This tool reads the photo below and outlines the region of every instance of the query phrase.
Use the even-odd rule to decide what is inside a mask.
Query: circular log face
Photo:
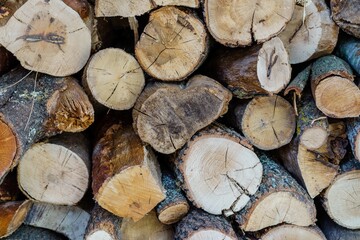
[[[183,202],[185,203],[177,204],[168,207],[162,211],[160,213],[158,216],[159,219],[162,223],[167,224],[172,224],[177,222],[181,219],[188,213],[189,209],[189,205],[187,202]]]
[[[295,117],[295,113],[293,107],[286,100],[279,96],[268,96],[264,97],[256,97],[247,106],[244,113],[241,125],[243,133],[250,142],[260,149],[265,150],[269,150],[276,149],[289,143],[291,140],[294,133],[296,124]]]
[[[86,71],[85,80],[92,94],[97,101],[109,108],[119,110],[129,109],[134,105],[137,98],[140,94],[145,84],[145,80],[143,72],[136,59],[124,51],[120,49],[111,48],[100,51],[92,57]]]
[[[16,56],[19,60],[24,68],[35,71],[46,73],[55,76],[67,76],[77,72],[85,65],[90,55],[91,45],[91,35],[89,30],[76,12],[61,1],[57,0],[47,1],[49,0],[28,0],[22,7],[18,9],[14,15],[8,22],[0,34],[0,40],[1,44]]]
[[[260,238],[263,240],[303,240],[307,239],[316,240],[326,240],[325,236],[323,234],[318,227],[303,227],[292,225],[281,225],[279,226],[274,228],[270,230]]]
[[[255,153],[238,143],[236,139],[229,137],[207,135],[206,137],[200,137],[196,139],[194,143],[191,143],[183,158],[184,164],[183,168],[184,182],[187,195],[194,203],[197,206],[212,214],[220,215],[224,210],[231,210],[234,212],[241,210],[248,202],[250,198],[257,190],[260,184],[262,177],[262,166],[258,158]]]
[[[20,162],[18,169],[18,180],[20,186],[28,196],[35,200],[57,204],[72,205],[77,203],[83,196],[88,187],[89,175],[88,169],[84,161],[78,155],[66,148],[60,145],[45,143],[47,144],[37,144],[27,151]]]
[[[8,171],[11,166],[17,151],[17,145],[15,136],[12,131],[7,124],[0,120],[0,173],[0,179],[2,178],[4,173],[8,172]]]
[[[86,237],[86,240],[115,240],[110,234],[105,231],[101,230],[100,230],[98,231],[97,231],[91,234]]]
[[[149,22],[136,46],[135,53],[138,60],[143,69],[150,75],[158,79],[166,81],[179,81],[184,79],[197,69],[204,59],[207,52],[207,34],[204,26],[198,18],[174,7],[163,7],[151,14]]]
[[[253,41],[260,42],[264,42],[275,36],[283,30],[287,22],[290,21],[295,5],[295,1],[291,0],[267,1],[269,0],[227,0],[223,1],[213,0],[206,0],[204,4],[204,12],[207,26],[211,34],[218,42],[231,47],[252,45]]]
[[[203,230],[195,232],[188,238],[186,239],[193,240],[205,240],[203,239],[212,240],[231,240],[235,239],[219,231],[208,229],[210,230]]]
[[[338,224],[344,227],[351,229],[360,229],[360,198],[358,197],[360,190],[360,170],[356,170],[341,175],[336,178],[331,186],[327,190],[325,194],[325,208],[332,219]]]

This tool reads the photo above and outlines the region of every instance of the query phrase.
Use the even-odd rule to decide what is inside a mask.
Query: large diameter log
[[[205,59],[208,51],[208,38],[206,30],[201,21],[193,14],[175,7],[170,6],[163,7],[151,13],[148,25],[145,28],[135,48],[136,57],[145,72],[157,79],[167,81],[179,81],[183,80],[196,70]]]
[[[68,76],[77,72],[84,67],[90,55],[91,47],[91,33],[79,15],[75,11],[60,0],[46,1],[48,0],[29,0],[17,10],[4,27],[0,28],[0,43],[17,57],[23,67],[29,70],[45,73],[55,76]]]
[[[11,235],[3,239],[10,240],[43,240],[47,239],[50,240],[64,240],[67,238],[66,237],[53,231],[41,228],[33,227],[25,225],[22,225]]]
[[[167,240],[174,240],[174,231],[172,226],[163,224],[159,221],[156,215],[156,211],[151,211],[140,220],[135,222],[130,219],[123,219],[123,221],[120,229],[122,238],[120,239],[142,240],[146,239]]]
[[[115,124],[108,129],[104,135],[95,146],[93,154],[92,188],[95,199],[100,206],[118,216],[123,217],[131,218],[135,221],[139,220],[165,198],[165,194],[161,182],[161,174],[159,166],[155,156],[149,147],[143,145],[140,139],[135,133],[130,125],[122,124]]]
[[[351,229],[360,229],[360,211],[359,207],[360,203],[360,200],[357,196],[360,189],[360,162],[354,159],[349,159],[349,160],[341,164],[341,170],[340,174],[336,177],[332,183],[326,190],[322,197],[322,201],[324,208],[329,216],[338,224],[346,228]]]
[[[262,150],[271,150],[279,148],[289,143],[291,140],[295,131],[296,123],[295,116],[295,112],[292,106],[284,98],[274,95],[276,96],[262,96],[256,97],[249,102],[239,102],[231,112],[233,116],[233,121],[236,128],[242,131],[245,136],[253,145]]]
[[[326,5],[325,0],[310,0],[308,1],[303,1],[304,4],[295,6],[294,13],[291,20],[287,25],[284,31],[279,36],[283,41],[285,46],[289,53],[291,65],[300,63],[329,54],[333,51],[336,45],[338,37],[339,29],[332,19],[329,7]]]
[[[281,223],[286,223],[301,226],[309,226],[314,224],[316,220],[316,209],[313,201],[302,187],[283,168],[274,162],[268,157],[268,156],[261,154],[260,159],[264,170],[261,184],[258,191],[250,199],[247,205],[239,212],[235,214],[235,220],[242,230],[251,232],[260,230],[268,227],[277,225]]]
[[[188,215],[177,224],[175,232],[175,240],[200,240],[204,239],[221,240],[234,240],[238,239],[230,223],[226,221],[223,217],[219,216],[215,216],[198,209],[193,209]]]
[[[138,0],[134,1],[122,0],[112,1],[114,0],[96,0],[95,3],[95,11],[96,17],[107,17],[114,16],[129,17],[133,17],[144,14],[154,8],[155,6],[152,0]]]
[[[358,14],[360,10],[360,2],[359,0],[347,1],[335,0],[331,0],[330,3],[332,13],[332,17],[333,19],[340,28],[347,33],[352,35],[358,38],[360,38],[360,18]]]
[[[360,88],[353,82],[354,80],[353,73],[350,66],[343,60],[333,55],[329,55],[318,59],[313,63],[311,77],[311,86],[316,105],[325,115],[335,118],[343,118],[356,117],[360,116]]]
[[[32,206],[31,201],[25,200],[27,201],[9,202],[1,203],[0,206],[0,238],[3,238],[12,234],[15,230],[19,228],[20,226],[24,221],[31,207]]]
[[[91,213],[91,217],[87,227],[85,236],[85,240],[115,240],[122,239],[120,229],[122,221],[122,218],[120,218],[107,211],[96,204],[93,209]]]
[[[57,78],[46,75],[36,74],[20,69],[16,69],[4,75],[0,79],[0,142],[2,147],[0,150],[0,183],[3,176],[13,167],[17,165],[18,161],[30,146],[44,137],[49,137],[61,132],[77,132],[82,131],[91,125],[94,120],[94,110],[87,96],[74,78],[70,77],[61,78]]]
[[[254,42],[262,43],[279,34],[284,28],[287,22],[289,22],[294,11],[295,1],[289,0],[283,0],[274,2],[270,2],[265,0],[255,1],[248,1],[244,0],[238,1],[233,0],[227,1],[205,0],[204,5],[204,15],[209,31],[215,39],[217,41],[226,46],[232,47],[245,46],[251,45]]]
[[[133,110],[134,124],[134,128],[142,140],[150,144],[156,151],[167,154],[172,153],[179,149],[199,130],[209,125],[219,117],[227,112],[228,108],[228,104],[232,97],[231,92],[229,91],[220,84],[212,79],[201,75],[196,75],[189,80],[185,86],[170,84],[150,86],[151,90],[145,90],[138,100]]]
[[[141,92],[145,84],[145,78],[142,70],[135,58],[121,49],[109,48],[100,51],[93,55],[86,67],[83,77],[83,84],[95,99],[99,103],[111,109],[120,110],[126,110],[132,108]]]
[[[84,239],[85,230],[89,220],[90,216],[87,212],[82,209],[78,207],[72,206],[59,206],[43,203],[38,202],[33,204],[26,218],[24,223],[31,226],[48,229],[65,235],[68,239],[73,240],[77,240]]]
[[[262,240],[278,240],[282,239],[301,240],[307,239],[316,240],[326,240],[325,236],[317,226],[313,227],[303,227],[294,225],[290,225],[286,224],[285,225],[281,225],[273,228],[268,231],[264,234],[261,237]]]
[[[251,98],[257,95],[263,95],[269,93],[277,93],[284,89],[290,81],[291,75],[291,67],[289,63],[288,55],[284,47],[282,41],[276,37],[259,46],[259,45],[244,49],[239,48],[233,49],[226,48],[224,49],[221,48],[211,54],[205,67],[210,76],[219,81],[232,91],[235,96],[241,99]]]
[[[347,37],[343,36],[339,41],[337,51],[338,56],[345,60],[353,69],[357,74],[358,75],[360,75],[360,56],[357,54],[360,50],[360,39],[359,39],[352,37]]]
[[[190,207],[188,202],[186,198],[177,183],[175,177],[169,170],[163,170],[162,173],[162,183],[166,192],[166,198],[161,202],[157,205],[156,210],[158,217],[159,221],[165,224],[172,224],[177,222],[183,218],[188,212]]]
[[[20,162],[18,168],[18,180],[20,188],[27,197],[33,200],[55,204],[64,205],[74,205],[82,199],[89,185],[90,167],[90,156],[89,143],[85,136],[78,133],[79,134],[65,134],[59,135],[45,141],[35,144],[25,153]]]
[[[360,161],[360,119],[359,117],[357,118],[353,118],[347,119],[346,123],[347,129],[347,134],[352,151],[356,159]]]
[[[257,156],[248,146],[247,142],[234,132],[221,126],[212,126],[196,134],[184,147],[179,153],[175,161],[177,177],[180,182],[188,198],[195,206],[204,210],[212,214],[219,215],[225,211],[238,212],[248,203],[259,187],[262,176],[262,166]],[[221,201],[218,200],[221,195]]]
[[[180,6],[184,6],[194,8],[198,8],[200,5],[200,0],[153,0],[157,6],[165,6],[169,5]]]

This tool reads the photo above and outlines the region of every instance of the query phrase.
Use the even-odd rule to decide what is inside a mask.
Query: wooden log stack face
[[[131,240],[232,240],[236,239],[360,240],[360,22],[359,18],[360,0],[109,0],[5,0],[0,3],[0,238],[10,239]]]

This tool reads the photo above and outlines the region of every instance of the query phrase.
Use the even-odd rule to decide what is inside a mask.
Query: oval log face
[[[31,70],[49,74],[55,76],[67,76],[77,72],[84,67],[90,55],[91,45],[91,35],[89,30],[84,23],[78,13],[61,1],[57,0],[48,1],[46,0],[30,0],[17,10],[14,15],[0,31],[0,40],[1,44],[16,56],[24,68]]]
[[[17,151],[17,147],[16,138],[12,131],[7,124],[0,120],[0,180],[2,179],[4,174],[7,173],[12,164],[15,157]]]

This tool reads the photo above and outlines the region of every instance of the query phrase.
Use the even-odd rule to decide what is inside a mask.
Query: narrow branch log
[[[24,223],[31,226],[43,228],[55,231],[64,235],[71,240],[75,240],[84,239],[85,230],[89,220],[90,216],[87,212],[77,207],[73,206],[59,206],[38,202],[40,203],[33,203],[32,207],[27,216]]]
[[[217,126],[212,126],[197,133],[192,138],[179,153],[175,162],[177,178],[181,183],[184,190],[188,198],[196,206],[212,214],[219,215],[224,211],[238,212],[247,204],[251,197],[258,189],[261,181],[262,173],[262,166],[257,156],[252,150],[248,149],[244,140],[237,134],[229,129]],[[218,200],[221,194],[221,201]]]
[[[122,219],[105,210],[96,204],[91,213],[91,217],[89,223],[87,227],[85,236],[85,240],[113,240],[122,239],[120,228],[122,221]]]
[[[118,216],[123,217],[131,218],[135,221],[139,220],[165,198],[165,194],[161,182],[161,174],[159,166],[155,156],[151,149],[143,145],[141,141],[130,126],[132,125],[119,124],[115,124],[108,129],[104,137],[96,144],[93,154],[93,181],[92,186],[94,197],[100,206]]]
[[[249,102],[241,102],[231,111],[234,119],[234,124],[237,129],[241,130],[247,139],[256,147],[263,150],[271,150],[279,148],[289,143],[291,140],[295,131],[296,123],[295,116],[295,112],[292,106],[286,100],[279,96],[264,96],[262,97],[256,97]]]
[[[284,31],[279,36],[283,41],[286,48],[288,50],[291,64],[297,64],[329,54],[334,50],[337,42],[339,30],[338,26],[332,21],[329,7],[326,5],[325,0],[304,0],[304,4],[295,6],[294,13],[291,20],[287,25]]]
[[[133,111],[134,121],[134,128],[142,140],[148,143],[157,151],[167,154],[172,153],[181,148],[196,132],[212,123],[219,117],[227,112],[228,104],[232,97],[231,93],[225,88],[217,82],[207,77],[200,75],[196,75],[189,80],[185,86],[164,84],[151,87],[151,90],[147,91],[141,95]]]
[[[29,0],[21,6],[9,20],[5,26],[0,29],[0,43],[17,57],[23,67],[29,70],[45,73],[55,76],[68,76],[77,72],[84,67],[90,55],[91,47],[91,35],[90,31],[78,14],[61,0],[52,1],[44,0]]]
[[[88,140],[82,134],[62,134],[32,146],[24,155],[21,160],[18,167],[18,179],[20,188],[28,198],[39,201],[62,205],[74,205],[82,199],[89,185],[90,165],[90,152]]]
[[[28,226],[26,225],[22,225],[11,235],[5,238],[7,240],[38,240],[42,239],[55,240],[65,240],[66,238],[60,234],[57,233],[46,229]]]
[[[0,183],[2,177],[6,175],[9,170],[17,165],[18,161],[30,146],[44,137],[48,137],[64,131],[69,132],[78,132],[87,128],[94,120],[94,113],[93,108],[86,95],[75,79],[71,77],[61,78],[57,78],[46,75],[40,75],[29,72],[22,69],[17,69],[4,75],[0,79],[0,143],[5,147],[0,149]]]
[[[360,190],[360,162],[354,159],[350,159],[341,165],[341,173],[336,177],[332,183],[326,190],[322,197],[322,201],[324,208],[329,216],[338,224],[344,227],[351,229],[360,229],[360,217],[359,200],[357,197]]]
[[[1,203],[0,206],[0,238],[2,238],[6,237],[10,235],[20,227],[20,226],[24,221],[31,207],[32,206],[31,201],[25,200],[27,201],[9,202]]]
[[[262,154],[260,159],[264,169],[262,181],[256,194],[251,197],[249,203],[240,212],[235,215],[235,220],[243,231],[257,231],[268,227],[277,225],[281,223],[286,223],[301,226],[306,226],[313,225],[316,220],[316,209],[313,201],[306,192],[282,167],[278,165],[266,156]]]
[[[331,0],[330,3],[332,14],[332,18],[341,29],[347,33],[352,35],[358,38],[360,38],[360,19],[357,13],[360,11],[360,6],[358,1],[347,1],[335,0]]]
[[[145,84],[145,78],[142,70],[135,58],[121,49],[109,48],[100,51],[93,55],[87,66],[83,76],[83,84],[91,94],[97,102],[111,109],[120,110],[125,110],[133,107]]]
[[[165,81],[179,81],[183,80],[196,70],[204,61],[208,51],[208,38],[206,30],[201,21],[192,13],[170,6],[168,7],[163,7],[151,13],[148,25],[145,28],[135,48],[136,57],[145,72],[157,79]]]
[[[353,73],[350,66],[344,61],[336,56],[330,55],[317,59],[313,64],[311,78],[311,86],[316,105],[325,115],[335,118],[339,118],[358,117],[360,114],[360,88],[352,81],[354,80]]]
[[[181,220],[188,212],[190,207],[186,198],[177,183],[174,176],[168,171],[164,170],[162,173],[162,183],[166,192],[166,198],[161,202],[160,202],[156,208],[157,214],[160,221],[165,224],[172,224],[177,222]]]
[[[270,2],[265,0],[259,1],[247,1],[243,0],[239,1],[232,0],[228,1],[205,0],[204,5],[204,15],[209,32],[211,33],[215,40],[226,46],[232,47],[245,46],[251,45],[254,42],[262,43],[279,34],[284,28],[287,22],[289,22],[294,11],[295,1],[289,0],[283,0],[275,2]]]
[[[230,223],[226,221],[223,217],[211,215],[201,210],[197,209],[193,209],[184,219],[182,219],[176,227],[175,234],[175,240],[185,240],[189,239],[196,240],[208,239],[221,240],[234,240],[238,239]]]
[[[293,79],[285,90],[284,94],[285,96],[289,94],[289,92],[294,91],[299,98],[301,97],[301,95],[305,88],[310,78],[312,66],[311,64],[302,71]]]
[[[172,226],[163,224],[159,221],[156,215],[155,211],[151,211],[140,220],[135,222],[130,219],[123,219],[123,222],[121,228],[122,239],[141,240],[146,239],[167,240],[174,240],[174,231]]]
[[[289,225],[285,224],[287,225],[281,225],[273,228],[266,232],[261,238],[263,240],[275,240],[282,239],[301,240],[307,239],[316,240],[326,240],[325,236],[324,235],[318,227],[302,227],[294,225]]]
[[[153,0],[138,0],[134,1],[122,0],[112,1],[114,0],[96,0],[95,3],[95,11],[96,17],[108,17],[112,16],[131,17],[138,16],[150,11],[151,10],[155,7]]]

